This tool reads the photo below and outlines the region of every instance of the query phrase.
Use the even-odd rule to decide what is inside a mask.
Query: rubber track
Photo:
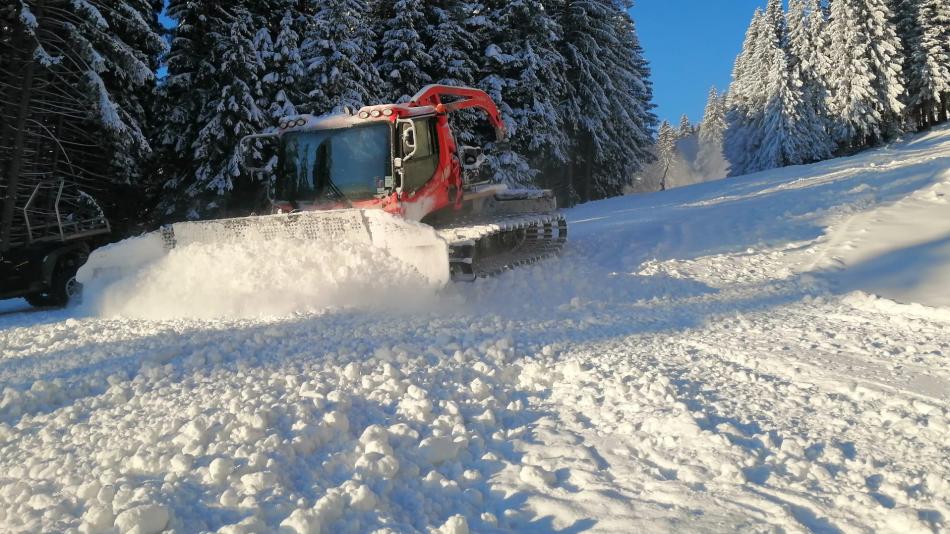
[[[450,247],[450,267],[453,281],[473,281],[479,278],[490,277],[520,266],[527,265],[558,254],[565,244],[567,237],[567,222],[561,213],[528,213],[508,216],[486,220],[463,220],[452,226],[438,230],[440,236],[448,242]],[[485,246],[494,243],[505,244],[515,237],[519,238],[516,246],[487,257],[482,254]]]

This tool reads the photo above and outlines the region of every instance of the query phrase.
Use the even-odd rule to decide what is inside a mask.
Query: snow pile
[[[127,317],[152,319],[192,318],[201,319],[276,316],[335,308],[390,309],[413,309],[431,302],[445,279],[427,277],[393,252],[367,243],[259,236],[235,242],[195,242],[173,249],[166,254],[156,234],[125,241],[96,253],[107,260],[94,256],[78,275],[84,285],[84,308],[90,313],[104,317]],[[118,275],[102,268],[103,263],[122,266]],[[445,248],[433,234],[434,244]],[[439,267],[447,270],[447,261]]]
[[[863,211],[832,217],[831,226],[825,237],[826,248],[809,264],[811,268],[832,269],[834,281],[843,289],[862,289],[905,302],[950,307],[950,249],[950,170],[943,170],[936,182],[894,202]],[[900,165],[893,161],[892,166]]]
[[[258,329],[187,333],[189,353],[170,356],[145,344],[146,363],[127,378],[124,371],[109,378],[102,393],[68,401],[95,415],[69,432],[18,437],[19,427],[63,421],[61,413],[0,413],[0,445],[4,473],[0,480],[0,525],[4,531],[39,531],[53,524],[78,527],[81,532],[121,531],[314,532],[431,531],[458,534],[505,525],[514,527],[528,518],[492,490],[491,476],[506,468],[521,472],[528,466],[508,451],[509,439],[522,435],[532,416],[510,390],[517,374],[516,349],[511,338],[487,335],[478,344],[445,338],[440,344],[389,344],[404,328],[394,320],[371,328],[328,315],[320,325],[291,323]],[[426,327],[411,326],[423,338],[438,338],[441,326]],[[384,339],[361,339],[354,331]],[[331,339],[334,352],[323,352]],[[553,485],[553,475],[541,473]],[[63,396],[76,394],[70,386]]]

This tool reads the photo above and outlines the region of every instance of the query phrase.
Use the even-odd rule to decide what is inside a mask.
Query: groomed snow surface
[[[645,196],[618,198],[571,210],[572,239],[563,257],[479,283],[438,288],[416,283],[403,265],[344,247],[316,251],[284,242],[243,256],[229,247],[187,249],[137,274],[108,306],[22,314],[22,302],[4,303],[0,313],[0,531],[159,532],[735,532],[934,532],[950,526],[950,131],[944,128],[871,153]]]

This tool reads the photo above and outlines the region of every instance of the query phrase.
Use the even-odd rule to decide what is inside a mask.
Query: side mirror
[[[414,157],[417,152],[418,148],[416,141],[415,123],[411,120],[405,119],[400,119],[396,122],[402,129],[401,139],[404,150],[404,153],[408,148],[408,153],[403,154],[402,162],[404,163]]]
[[[481,147],[467,146],[463,146],[461,149],[461,164],[464,170],[477,170],[483,165],[485,158]]]

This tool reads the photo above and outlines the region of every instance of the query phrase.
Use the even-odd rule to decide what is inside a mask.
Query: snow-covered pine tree
[[[808,60],[812,47],[811,34],[807,26],[808,18],[803,1],[792,0],[787,20],[776,24],[767,10],[766,20],[771,27],[757,39],[755,57],[761,58],[755,62],[765,67],[764,101],[754,100],[754,109],[763,104],[761,120],[753,122],[752,133],[757,143],[742,172],[746,173],[825,159],[831,155],[831,143],[818,107],[823,95],[817,76],[810,68]],[[770,2],[769,10],[781,10],[781,2]]]
[[[660,126],[655,149],[658,164],[662,170],[660,186],[660,190],[666,190],[670,171],[676,156],[678,133],[668,121],[663,121]]]
[[[827,91],[820,69],[823,54],[821,36],[809,26],[814,23],[821,24],[823,20],[817,0],[812,4],[810,12],[804,0],[790,0],[787,24],[788,34],[788,47],[786,71],[782,89],[783,108],[788,117],[789,138],[784,149],[783,165],[808,163],[828,159],[836,146],[828,128]]]
[[[906,94],[904,100],[910,128],[914,130],[924,129],[936,123],[950,119],[950,0],[891,0],[891,6],[894,11],[896,28],[904,48],[904,72],[906,83]]]
[[[766,20],[767,26],[775,34],[771,36],[776,47],[783,49],[787,49],[787,41],[788,35],[786,25],[786,20],[785,13],[783,9],[783,0],[768,0],[764,16]]]
[[[327,113],[347,107],[355,109],[378,100],[382,82],[374,62],[377,38],[372,27],[367,3],[363,0],[307,0],[315,4],[315,13],[304,30],[301,52],[307,70],[309,101],[304,109],[315,114]]]
[[[266,113],[270,126],[276,126],[282,117],[298,114],[297,105],[306,101],[306,96],[300,89],[306,78],[305,68],[300,53],[300,30],[302,26],[302,16],[287,6],[280,19],[276,36],[272,41],[270,37],[270,31],[261,27],[255,40],[255,46],[263,66],[262,86],[264,95],[260,106]]]
[[[219,89],[215,82],[216,70],[208,57],[216,45],[214,35],[225,23],[220,21],[222,10],[210,3],[185,0],[170,0],[165,13],[177,24],[171,32],[171,48],[166,58],[167,76],[159,88],[155,115],[161,119],[157,134],[158,158],[163,162],[158,171],[163,182],[163,191],[159,204],[160,212],[158,216],[163,219],[171,219],[189,212],[192,217],[200,216],[195,204],[183,192],[193,185],[196,166],[193,150],[200,129],[199,116],[206,103]]]
[[[566,90],[562,76],[565,61],[555,46],[560,39],[560,28],[539,0],[495,0],[485,2],[487,27],[485,31],[486,43],[482,65],[482,76],[478,85],[490,95],[498,105],[509,131],[511,150],[502,152],[488,149],[488,163],[497,181],[517,186],[527,186],[533,183],[541,167],[548,166],[552,168],[562,165],[568,158],[568,140],[558,106]]]
[[[96,43],[96,48],[102,51],[106,64],[102,77],[120,113],[125,115],[124,121],[130,125],[128,132],[111,138],[115,144],[113,148],[114,177],[116,181],[131,184],[140,183],[132,189],[140,189],[145,159],[151,156],[153,149],[150,139],[154,126],[150,112],[153,102],[156,79],[155,75],[160,57],[168,48],[163,38],[157,17],[163,6],[161,0],[124,0],[120,2],[90,2],[100,13],[108,25],[109,32],[91,32],[90,40]]]
[[[427,83],[467,86],[475,85],[479,76],[479,67],[483,57],[488,21],[483,2],[474,0],[403,0],[405,6],[400,11],[392,0],[371,0],[371,22],[380,29],[383,45],[378,47],[377,68],[384,84],[389,83],[389,75],[395,71],[401,56],[415,66],[404,70],[399,76],[417,77],[398,84],[401,88],[398,95],[386,95],[386,100],[405,100]],[[404,34],[410,26],[412,33]],[[387,32],[392,39],[385,38]]]
[[[921,0],[886,0],[892,14],[892,20],[897,35],[901,42],[903,57],[903,77],[905,81],[905,91],[901,98],[905,105],[903,126],[906,131],[916,131],[919,126],[915,119],[916,111],[915,107],[910,104],[911,94],[916,92],[913,86],[915,81],[912,74],[916,69],[914,64],[917,57],[923,57],[918,54],[921,34],[921,28],[917,21]]]
[[[758,62],[762,55],[756,50],[761,42],[760,35],[768,30],[765,15],[761,9],[757,9],[748,28],[741,51],[736,60],[733,71],[732,80],[727,97],[726,128],[724,138],[724,154],[730,165],[730,176],[745,175],[751,157],[758,148],[758,122],[764,109],[759,103],[764,92],[761,82],[764,65]]]
[[[761,141],[745,172],[755,172],[800,163],[803,159],[801,141],[796,126],[802,106],[794,71],[789,69],[786,52],[775,46],[772,50],[773,57],[767,77],[766,87],[769,96],[762,119],[761,128]]]
[[[478,73],[478,65],[476,58],[480,57],[479,43],[472,26],[481,22],[473,13],[479,6],[470,7],[469,3],[458,0],[429,0],[425,2],[427,19],[427,24],[423,32],[423,41],[430,44],[430,50],[437,52],[432,57],[430,77],[435,83],[462,86],[474,86]]]
[[[254,8],[252,15],[258,29],[254,39],[255,53],[260,64],[261,96],[257,106],[264,114],[264,128],[276,128],[282,118],[298,114],[297,102],[306,102],[306,94],[300,90],[305,81],[305,71],[300,52],[300,30],[305,19],[304,15],[295,10],[294,0],[260,0],[248,4]],[[277,162],[276,143],[264,143],[263,148],[264,168],[269,170],[266,179],[273,180]]]
[[[651,111],[652,88],[643,76],[647,66],[641,53],[633,22],[621,3],[605,0],[562,0],[548,4],[557,15],[564,34],[560,49],[566,61],[567,95],[562,107],[572,137],[574,161],[568,167],[571,182],[583,201],[619,194],[630,182],[635,172],[651,159],[649,146],[656,120]]]
[[[702,121],[700,125],[699,130],[701,144],[716,147],[721,150],[726,125],[725,120],[725,96],[720,96],[716,87],[712,86],[709,91]]]
[[[261,155],[258,151],[248,155],[240,153],[238,144],[242,136],[263,130],[267,124],[265,113],[259,107],[264,98],[262,85],[263,63],[256,51],[254,41],[262,18],[242,7],[227,10],[219,6],[185,0],[169,5],[169,13],[178,23],[168,61],[169,76],[159,98],[168,114],[162,136],[165,154],[161,157],[171,166],[161,207],[165,218],[184,216],[192,219],[229,212],[248,211],[256,207],[262,188],[243,172],[242,164],[246,155],[258,166]]]
[[[823,106],[824,110],[823,114],[827,117],[829,113],[830,88],[828,82],[832,66],[830,53],[831,39],[828,30],[828,9],[823,5],[822,0],[805,0],[806,8],[807,25],[811,46],[808,64],[814,69],[814,74],[818,79],[818,85],[824,92]]]
[[[695,132],[694,128],[687,114],[683,114],[680,119],[679,127],[677,133],[678,137],[682,139],[690,136],[694,134]]]
[[[721,166],[720,162],[723,155],[723,144],[726,125],[726,116],[725,96],[720,96],[716,87],[712,86],[709,92],[703,118],[699,128],[699,152],[698,159],[702,168],[708,169],[713,165]]]
[[[566,180],[581,202],[594,198],[594,168],[598,153],[603,153],[608,142],[606,124],[612,105],[607,89],[610,84],[601,44],[596,36],[612,35],[605,30],[610,11],[601,1],[565,0],[557,3],[553,2],[547,4],[554,7],[563,33],[560,50],[566,62],[565,76],[568,85],[560,115],[566,119],[571,142],[572,157],[565,169],[567,173]]]
[[[240,6],[219,19],[226,26],[215,28],[212,34],[216,44],[210,59],[217,67],[215,80],[218,91],[212,94],[199,113],[198,120],[201,127],[193,147],[195,165],[195,179],[186,192],[193,198],[210,197],[210,203],[199,208],[212,211],[222,208],[226,210],[253,209],[260,200],[260,188],[242,168],[245,162],[260,166],[261,154],[254,146],[249,147],[250,153],[243,153],[239,144],[242,137],[262,131],[268,123],[258,104],[264,99],[261,78],[264,65],[255,52],[254,44],[256,16]]]
[[[632,4],[632,0],[616,0],[615,5],[619,6],[620,11],[614,18],[615,28],[619,35],[621,55],[615,59],[625,76],[620,86],[626,98],[622,105],[626,106],[626,123],[621,125],[623,135],[627,136],[626,155],[629,159],[624,160],[623,152],[619,153],[619,165],[607,171],[617,173],[621,178],[607,195],[620,194],[632,184],[629,176],[636,174],[655,161],[655,156],[650,148],[659,122],[653,111],[656,107],[653,101],[653,87],[651,79],[651,70],[637,32],[635,23],[629,15]]]
[[[831,113],[836,119],[834,131],[836,138],[843,147],[856,148],[873,145],[901,132],[901,114],[905,106],[900,100],[904,92],[902,47],[892,20],[892,13],[883,0],[835,0],[831,4],[831,16],[828,30],[831,37],[830,51],[831,67],[828,80],[831,93]]]
[[[831,92],[829,81],[832,69],[830,49],[831,39],[828,30],[828,12],[821,0],[805,0],[807,39],[803,36],[802,40],[808,44],[799,44],[800,49],[796,56],[802,59],[803,77],[809,85],[804,98],[814,103],[817,115],[822,120],[828,142],[829,149],[833,152],[836,146],[833,134],[833,121],[830,108]]]
[[[423,32],[427,30],[426,3],[422,0],[396,0],[395,2],[384,0],[379,2],[375,18],[380,26],[382,41],[377,62],[378,70],[383,82],[382,93],[383,100],[390,102],[405,102],[422,87],[433,82],[431,74],[435,69],[433,65],[434,59],[429,51],[430,43],[424,41]]]

